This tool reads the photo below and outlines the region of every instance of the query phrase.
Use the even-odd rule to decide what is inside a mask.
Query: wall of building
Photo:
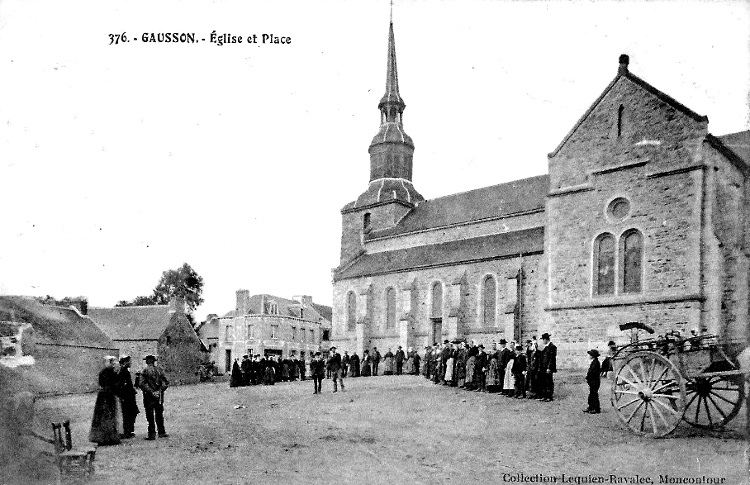
[[[264,355],[266,351],[276,352],[280,351],[283,359],[293,355],[300,356],[301,352],[305,352],[305,359],[309,360],[311,354],[320,350],[321,336],[321,327],[319,322],[278,315],[262,315],[258,314],[239,317],[225,317],[216,319],[219,332],[216,363],[220,371],[225,371],[227,364],[225,351],[230,350],[232,360],[236,359],[241,360],[242,355],[251,353]]]

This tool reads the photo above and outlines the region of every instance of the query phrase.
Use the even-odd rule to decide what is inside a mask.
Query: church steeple
[[[400,95],[399,91],[395,43],[393,24],[391,21],[389,31],[386,84],[385,93],[378,104],[378,108],[381,112],[381,122],[395,122],[402,123],[402,115],[406,105]]]
[[[405,132],[403,126],[403,112],[406,106],[399,92],[399,88],[393,23],[391,21],[389,28],[386,81],[385,92],[378,105],[381,115],[381,124],[378,132],[372,140],[369,148],[370,160],[370,185],[367,191],[360,196],[356,204],[358,206],[394,201],[413,206],[425,199],[415,190],[411,183],[414,146],[412,139]]]

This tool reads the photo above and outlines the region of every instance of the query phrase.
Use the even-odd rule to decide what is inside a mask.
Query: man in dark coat
[[[474,372],[474,391],[485,391],[485,373],[488,366],[488,362],[487,355],[482,344],[478,345],[478,353],[476,357]]]
[[[310,363],[310,370],[314,385],[314,394],[318,394],[322,392],[322,381],[325,376],[325,363],[322,358],[320,352],[316,352],[313,358]]]
[[[541,401],[545,402],[549,402],[553,400],[554,388],[553,374],[556,373],[556,364],[557,348],[550,340],[550,336],[547,332],[542,335],[542,341],[545,346],[541,353],[539,363],[538,378],[540,381]]]
[[[359,355],[355,353],[351,356],[350,361],[350,373],[351,377],[359,377],[360,375],[360,360]]]
[[[230,377],[230,387],[238,387],[242,386],[242,372],[239,365],[237,360],[235,359],[232,366]]]
[[[251,362],[248,355],[244,354],[240,366],[242,374],[242,385],[247,386],[251,384]]]
[[[514,397],[517,399],[526,398],[524,374],[527,372],[527,365],[526,356],[522,346],[517,344],[515,355],[511,369],[511,372],[514,377]]]
[[[452,349],[449,340],[445,339],[443,343],[443,347],[440,353],[440,374],[438,380],[444,385],[446,385],[445,377],[446,373],[447,362],[451,355]]]
[[[396,375],[401,375],[402,373],[403,367],[403,363],[405,359],[405,354],[402,348],[402,346],[399,346],[397,351],[395,355],[396,367]]]
[[[336,352],[336,346],[330,348],[330,355],[327,363],[327,367],[331,374],[331,377],[333,381],[333,393],[337,393],[337,382],[341,387],[341,391],[344,392],[345,391],[342,374],[341,364],[341,355]]]
[[[139,410],[136,401],[136,396],[137,392],[133,384],[132,377],[129,370],[131,363],[131,358],[125,355],[120,358],[120,369],[118,373],[119,381],[119,390],[118,394],[121,401],[123,420],[123,430],[122,439],[126,439],[134,437],[134,426]]]
[[[381,355],[379,351],[378,352],[377,347],[373,347],[372,358],[372,375],[377,377],[378,373],[378,367],[381,359]]]
[[[301,357],[298,361],[298,370],[301,382],[306,380],[306,370],[305,365],[306,365],[304,357]]]
[[[141,371],[139,382],[141,391],[142,389],[144,407],[148,424],[148,433],[147,440],[154,440],[156,435],[155,431],[158,431],[158,437],[163,438],[168,437],[164,425],[163,413],[164,391],[168,388],[169,384],[166,376],[162,370],[155,366],[156,358],[154,355],[147,355],[144,360],[146,361],[146,367]]]
[[[591,357],[591,362],[586,375],[586,380],[589,387],[588,406],[584,411],[585,413],[594,414],[599,414],[601,411],[599,397],[598,393],[601,380],[601,367],[598,358],[600,354],[596,349],[592,349],[587,352]]]

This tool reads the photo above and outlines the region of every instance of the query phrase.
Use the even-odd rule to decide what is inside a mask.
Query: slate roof
[[[85,346],[110,349],[117,348],[106,334],[89,318],[79,315],[74,309],[54,306],[43,305],[31,297],[13,296],[0,296],[0,321],[25,322],[32,324],[34,339],[60,344]]]
[[[509,215],[515,213],[544,209],[549,183],[548,174],[532,177],[424,201],[414,208],[393,228],[370,232],[368,239],[401,234],[478,221],[484,219]]]
[[[364,254],[352,264],[335,274],[334,279],[338,280],[439,266],[453,265],[516,255],[542,252],[544,247],[544,227],[538,227],[529,229],[443,243],[377,253]]]
[[[749,130],[739,132],[720,136],[717,137],[724,145],[730,149],[743,160],[745,164],[750,166],[750,130]]]
[[[104,332],[114,340],[158,340],[170,322],[169,305],[154,305],[148,306],[115,307],[111,308],[89,307],[88,314]]]
[[[248,314],[261,314],[261,306],[262,298],[264,295],[267,301],[275,301],[278,308],[278,315],[300,318],[300,302],[268,294],[257,294],[250,297]],[[330,322],[332,319],[332,308],[326,306],[313,303],[312,308],[308,306],[304,310],[303,315],[303,319],[316,322],[321,321],[321,318]],[[225,313],[224,317],[231,317],[240,316],[236,310]],[[318,309],[324,309],[324,314]]]

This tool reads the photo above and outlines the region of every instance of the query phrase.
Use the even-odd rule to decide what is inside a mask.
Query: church
[[[406,105],[399,91],[393,23],[389,31],[385,93],[379,103],[380,127],[369,146],[370,178],[359,198],[343,206],[340,261],[333,271],[333,315],[331,345],[360,355],[367,349],[421,348],[446,339],[463,339],[487,345],[502,339],[519,342],[548,332],[558,347],[558,366],[573,368],[584,366],[588,348],[604,350],[609,340],[624,342],[627,338],[618,325],[635,321],[651,326],[657,334],[707,332],[736,341],[747,341],[749,333],[750,221],[747,208],[750,195],[750,130],[718,137],[709,133],[707,119],[630,72],[628,55],[619,56],[615,77],[548,156],[548,174],[425,201],[411,181],[415,143],[405,132],[402,116]]]

